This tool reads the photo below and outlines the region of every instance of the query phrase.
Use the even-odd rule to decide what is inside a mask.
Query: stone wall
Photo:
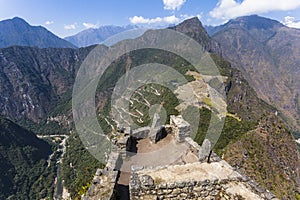
[[[212,181],[208,180],[202,181],[180,181],[172,183],[163,183],[156,185],[154,184],[154,180],[149,177],[141,177],[142,181],[141,188],[139,185],[139,190],[133,190],[131,194],[131,200],[140,199],[189,199],[202,198],[215,199],[218,197],[225,197],[226,199],[230,199],[230,196],[224,192],[225,188],[217,181]],[[148,182],[144,183],[143,184],[142,180],[148,179]]]
[[[116,184],[118,175],[118,170],[117,170],[120,166],[121,162],[120,158],[120,154],[117,152],[112,151],[110,155],[106,165],[104,169],[97,169],[97,171],[93,179],[93,180],[92,184],[87,192],[82,198],[82,200],[109,200],[113,198],[114,192],[114,188]]]
[[[150,132],[151,128],[147,126],[148,127],[143,127],[136,129],[132,131],[131,136],[137,139],[143,139],[148,137]]]
[[[178,166],[169,166],[153,168],[132,167],[133,172],[131,177],[130,186],[130,200],[147,199],[216,199],[252,199],[250,200],[262,199],[275,200],[274,195],[260,187],[254,182],[247,177],[240,174],[236,171],[224,161],[210,163],[196,163]],[[187,178],[185,171],[193,171],[193,173]],[[198,170],[199,174],[195,174]]]

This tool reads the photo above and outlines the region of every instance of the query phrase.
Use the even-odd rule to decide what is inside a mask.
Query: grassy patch
[[[164,181],[162,178],[158,177],[157,176],[154,180],[155,185],[158,185]]]
[[[235,114],[230,113],[226,113],[226,116],[231,117],[239,121],[240,122],[243,120],[240,118]]]
[[[206,97],[202,97],[202,99],[201,99],[207,106],[212,107],[212,103],[211,98]]]

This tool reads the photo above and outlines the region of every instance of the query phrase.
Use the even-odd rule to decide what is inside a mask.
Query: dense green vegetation
[[[232,143],[237,141],[245,134],[249,131],[254,129],[258,123],[255,121],[248,121],[244,120],[240,122],[236,119],[231,117],[226,117],[224,127],[222,131],[222,133],[219,139],[214,148],[216,153],[220,155],[222,155],[225,151],[225,149],[229,143]]]
[[[95,173],[97,168],[103,167],[103,165],[90,154],[83,145],[80,140],[76,133],[72,133],[69,138],[67,142],[67,151],[63,159],[62,170],[62,179],[64,180],[64,184],[68,190],[71,194],[72,199],[80,199],[80,197],[87,189]]]
[[[242,120],[238,120],[230,115],[226,117],[223,131],[215,147],[215,151],[220,154],[224,152],[224,150],[229,143],[237,141],[240,137],[250,130],[253,130],[257,124],[257,122],[263,113],[274,109],[258,98],[254,91],[243,78],[239,72],[231,67],[229,62],[214,54],[210,54],[219,70],[221,75],[228,77],[225,84],[231,86],[226,88],[227,96],[228,112],[235,113]],[[190,70],[196,69],[183,59],[169,52],[163,52],[160,50],[146,49],[138,51],[134,51],[121,57],[106,70],[99,83],[97,92],[102,94],[101,97],[105,96],[108,100],[101,107],[100,111],[105,110],[105,114],[109,117],[110,107],[108,103],[110,100],[111,88],[113,88],[120,77],[129,69],[145,63],[160,63],[172,67],[186,77],[190,81],[194,79],[184,74]],[[153,84],[138,89],[145,99],[152,105],[162,103],[168,114],[178,114],[178,112],[174,109],[179,103],[174,94],[161,86]],[[200,119],[198,130],[195,139],[200,145],[204,139],[211,119],[214,117],[209,109],[204,107],[200,109]],[[137,118],[131,117],[136,123],[143,126],[149,124],[150,120],[149,115],[149,107],[142,103],[134,101],[134,105],[130,107],[132,113],[137,114],[136,109],[143,113],[142,123],[137,121]],[[156,96],[153,92],[149,92],[150,87],[154,88],[161,92],[162,96]],[[220,88],[219,83],[213,79],[209,84],[216,89]],[[141,95],[134,93],[131,99],[138,99],[143,102]],[[193,112],[199,108],[190,107],[188,112]],[[238,97],[241,99],[234,100]]]
[[[51,198],[53,193],[53,185],[55,169],[54,162],[47,168],[47,160],[52,151],[50,145],[46,142],[37,138],[32,132],[26,130],[9,120],[0,117],[0,169],[1,173],[0,180],[0,199],[39,199],[48,197]]]
[[[220,137],[214,147],[214,151],[219,155],[221,156],[225,151],[227,145],[231,143],[233,143],[239,140],[243,135],[249,131],[254,129],[256,127],[257,123],[258,122],[252,121],[248,121],[244,120],[240,121],[232,117],[227,116],[225,120],[224,126],[221,134]],[[201,145],[207,135],[207,131],[212,118],[217,117],[207,108],[203,107],[199,109],[200,119],[198,127],[197,133],[194,139],[197,143]],[[195,112],[196,108],[192,107],[190,111],[191,112]],[[187,116],[187,120],[194,120],[192,119],[188,119],[189,116],[194,116],[192,115],[185,115]]]

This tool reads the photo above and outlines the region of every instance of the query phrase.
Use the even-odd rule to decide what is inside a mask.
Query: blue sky
[[[90,27],[98,27],[104,25],[123,25],[134,24],[142,26],[156,26],[177,23],[192,16],[198,16],[203,23],[207,25],[217,25],[225,22],[229,19],[244,15],[257,14],[283,22],[289,26],[300,28],[300,0],[276,0],[276,4],[273,0],[0,0],[0,20],[11,18],[18,16],[23,18],[33,25],[41,25],[58,35],[62,37],[68,36]]]

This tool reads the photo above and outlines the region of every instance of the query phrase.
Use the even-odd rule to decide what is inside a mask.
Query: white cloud
[[[166,10],[179,10],[181,7],[186,1],[187,0],[163,0],[164,8]]]
[[[83,25],[85,28],[97,28],[100,27],[96,24],[95,24],[84,22]]]
[[[210,15],[215,18],[223,19],[229,19],[244,15],[257,14],[266,13],[272,11],[284,11],[293,10],[299,7],[300,7],[300,1],[298,0],[278,0],[274,1],[268,0],[243,0],[242,2],[234,0],[220,0],[216,7],[210,12]]]
[[[169,24],[172,24],[177,23],[181,20],[174,15],[171,16],[168,16],[163,18],[163,21]]]
[[[201,20],[203,13],[202,13],[195,15],[181,14],[180,17],[180,21],[181,21],[195,17],[196,17],[200,20]]]
[[[73,30],[77,28],[77,23],[72,24],[66,25],[65,24],[64,29],[69,30]]]
[[[136,24],[150,24],[162,22],[164,20],[160,17],[152,18],[145,18],[141,16],[133,16],[135,17],[130,17],[129,19],[131,23]]]
[[[295,18],[291,16],[286,16],[284,19],[283,24],[289,27],[296,28],[300,28],[300,21],[295,20]]]
[[[45,25],[50,25],[54,23],[54,21],[47,21],[46,20]]]
[[[188,19],[194,17],[193,15],[183,14],[181,14],[180,17],[180,19],[184,19],[182,20]]]
[[[132,24],[147,24],[152,25],[150,24],[161,25],[176,24],[190,18],[195,17],[194,15],[181,14],[179,17],[177,17],[174,15],[163,17],[149,18],[145,18],[142,16],[138,16],[130,17],[129,19]],[[197,15],[196,16],[200,19],[201,19],[201,15],[199,14]]]

